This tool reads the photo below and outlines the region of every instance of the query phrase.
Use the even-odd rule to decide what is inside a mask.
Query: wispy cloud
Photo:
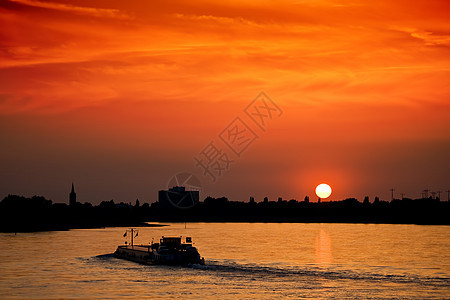
[[[44,1],[30,0],[8,0],[8,1],[17,3],[29,6],[49,9],[68,12],[85,15],[97,17],[109,18],[120,19],[132,19],[131,16],[117,9],[112,9],[98,8],[79,6],[57,3]]]
[[[411,36],[420,39],[424,41],[426,45],[450,45],[450,35],[439,35],[432,32],[424,31],[416,31],[411,33]]]
[[[450,45],[450,34],[443,32],[438,33],[431,30],[427,30],[415,28],[405,27],[392,27],[392,29],[409,34],[413,38],[423,41],[427,46]]]
[[[89,0],[90,7],[78,6],[79,1],[63,4],[41,0],[8,0],[29,8],[27,15],[6,7],[0,27],[6,28],[0,34],[0,59],[3,59],[0,74],[7,78],[0,86],[5,94],[22,95],[46,105],[64,106],[56,98],[76,98],[76,105],[90,104],[98,99],[127,98],[152,99],[169,98],[209,100],[211,93],[226,98],[236,91],[260,89],[279,91],[279,99],[310,99],[314,102],[332,103],[355,98],[355,102],[396,101],[403,102],[414,97],[431,99],[430,90],[439,103],[449,91],[444,82],[449,68],[447,51],[448,31],[439,20],[435,23],[421,19],[412,23],[408,14],[401,15],[393,22],[390,17],[398,10],[389,9],[390,2],[372,7],[359,0],[348,7],[334,7],[336,1],[291,3],[286,1],[272,11],[270,5],[262,2],[257,6],[245,4],[193,1],[188,4],[173,0],[157,6],[150,4],[144,5],[138,0],[108,2],[111,6],[105,8],[103,1]],[[129,22],[115,21],[126,16],[125,11],[137,18]],[[378,92],[382,90],[392,92],[391,98]],[[85,16],[99,17],[87,22]],[[409,13],[409,6],[403,9]]]

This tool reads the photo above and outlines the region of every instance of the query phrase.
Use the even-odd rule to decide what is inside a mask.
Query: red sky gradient
[[[307,194],[315,201],[314,191],[317,184],[325,182],[333,187],[332,201],[354,196],[361,200],[365,195],[390,200],[390,188],[395,188],[397,196],[419,197],[422,190],[444,191],[440,197],[446,200],[450,182],[450,4],[447,0],[315,1],[166,1],[156,4],[152,1],[68,0],[5,0],[0,3],[0,198],[9,194],[42,195],[56,202],[66,202],[74,180],[79,202],[98,203],[102,200],[156,202],[157,190],[166,188],[171,176],[181,171],[193,172],[202,181],[202,196],[227,196],[232,200],[247,200],[251,195],[259,202],[264,197],[302,200]],[[265,133],[256,129],[259,137],[214,184],[196,166],[193,158],[229,124],[263,90],[283,111],[282,116],[271,121]]]

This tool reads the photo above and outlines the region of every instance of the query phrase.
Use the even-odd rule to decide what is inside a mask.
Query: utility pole
[[[395,189],[393,188],[390,189],[391,193],[391,200],[394,200],[394,193]]]
[[[425,189],[423,191],[423,198],[428,198],[428,192],[431,190]]]

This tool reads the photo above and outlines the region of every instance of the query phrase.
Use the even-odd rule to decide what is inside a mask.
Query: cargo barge
[[[133,240],[136,231],[131,228],[131,244],[119,245],[114,253],[114,257],[124,259],[143,264],[151,265],[155,264],[168,265],[176,265],[205,264],[205,260],[200,255],[197,249],[193,245],[191,237],[185,237],[184,242],[182,242],[183,237],[162,237],[159,243],[152,243],[149,245],[134,245]]]

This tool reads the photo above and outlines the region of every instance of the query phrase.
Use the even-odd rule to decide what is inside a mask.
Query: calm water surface
[[[145,266],[111,257],[115,248],[125,240],[122,236],[126,228],[95,229],[37,233],[0,234],[0,299],[28,298],[47,299],[76,298],[103,299],[126,298],[166,298],[272,299],[276,298],[347,299],[450,299],[450,226],[386,225],[324,224],[232,223],[188,223],[186,230],[184,224],[171,224],[167,227],[140,228],[136,243],[149,243],[152,238],[159,239],[162,235],[191,236],[201,254],[206,260],[206,266],[195,265],[187,267]]]

